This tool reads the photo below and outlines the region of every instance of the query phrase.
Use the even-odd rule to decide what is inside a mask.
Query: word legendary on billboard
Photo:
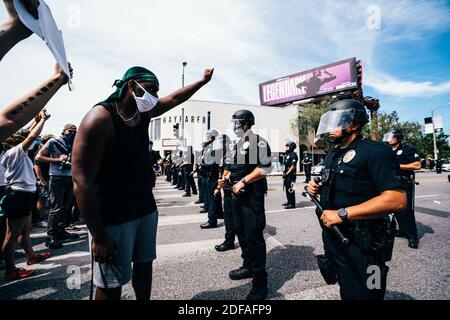
[[[292,75],[260,84],[260,93],[261,105],[272,106],[284,104],[334,93],[356,88],[358,87],[356,63],[356,58],[352,58]]]

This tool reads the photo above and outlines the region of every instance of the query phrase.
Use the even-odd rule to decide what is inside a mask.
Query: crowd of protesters
[[[53,208],[59,200],[52,179],[51,168],[52,164],[59,165],[61,158],[57,163],[52,154],[48,160],[40,156],[41,152],[48,149],[54,142],[55,138],[51,136],[41,136],[42,131],[49,116],[44,109],[46,105],[62,86],[68,83],[68,76],[62,71],[61,67],[57,65],[52,76],[38,87],[4,108],[0,108],[0,219],[1,265],[5,270],[5,280],[10,281],[31,277],[35,271],[16,267],[15,260],[15,250],[18,242],[28,255],[27,265],[32,265],[51,257],[51,252],[35,253],[30,237],[33,219],[42,226],[46,226],[46,206]],[[16,45],[33,34],[20,20],[12,0],[3,0],[8,16],[7,20],[0,24],[0,61]],[[39,2],[34,0],[21,0],[28,12],[37,18]],[[64,231],[58,235],[58,239],[65,240],[73,237]],[[52,221],[54,213],[50,212],[48,220]],[[51,246],[51,241],[47,241],[51,249],[59,246]],[[48,164],[50,163],[50,175]]]

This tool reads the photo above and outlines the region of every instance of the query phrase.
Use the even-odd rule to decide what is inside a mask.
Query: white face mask
[[[137,85],[144,91],[144,95],[141,97],[137,97],[133,91],[133,95],[136,101],[137,107],[140,113],[145,113],[150,111],[156,106],[158,102],[158,98],[154,96],[144,89],[140,84],[136,82]]]

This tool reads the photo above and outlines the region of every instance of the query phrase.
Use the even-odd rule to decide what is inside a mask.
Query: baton
[[[337,225],[333,225],[332,228],[333,231],[343,245],[348,245],[349,243],[349,239],[343,235],[343,234],[340,229]],[[305,187],[305,192],[302,193],[303,196],[309,198],[316,206],[319,210],[320,215],[322,215],[324,211],[317,198],[311,195],[307,192],[307,187]],[[318,216],[318,217],[320,221],[320,216]]]

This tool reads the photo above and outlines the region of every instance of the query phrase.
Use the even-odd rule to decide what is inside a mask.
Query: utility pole
[[[185,119],[184,108],[182,108],[182,126],[181,133],[182,145],[184,148],[185,144]],[[187,65],[187,62],[183,62],[182,64],[183,68],[182,75],[182,87],[186,86],[185,85],[185,69]]]
[[[434,115],[434,111],[432,111],[432,121],[433,137],[434,155],[434,159],[437,160],[438,158],[438,153],[436,140],[435,121]]]

